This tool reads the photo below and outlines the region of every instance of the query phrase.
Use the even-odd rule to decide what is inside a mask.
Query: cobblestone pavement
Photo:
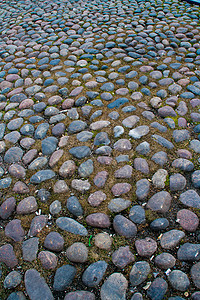
[[[200,232],[199,228],[200,206],[200,24],[200,8],[183,1],[160,0],[154,1],[118,0],[70,1],[66,0],[44,1],[0,1],[0,206],[0,299],[17,300],[49,300],[53,299],[76,300],[123,300],[200,299]]]

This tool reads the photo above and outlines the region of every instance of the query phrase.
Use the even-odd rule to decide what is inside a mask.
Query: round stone
[[[83,263],[87,261],[88,257],[88,249],[83,243],[77,242],[71,245],[71,246],[67,248],[66,253],[67,258],[71,261],[77,263]]]
[[[112,242],[112,238],[108,235],[110,234],[104,233],[98,233],[95,237],[95,246],[99,247],[98,248],[107,250],[111,248]]]
[[[53,251],[58,252],[62,251],[64,246],[64,240],[62,236],[57,232],[50,232],[46,237],[44,243],[44,247],[48,249],[49,250]]]
[[[180,291],[184,292],[185,291],[189,288],[190,284],[190,282],[186,274],[183,272],[179,270],[173,270],[169,275],[168,279],[174,289]]]

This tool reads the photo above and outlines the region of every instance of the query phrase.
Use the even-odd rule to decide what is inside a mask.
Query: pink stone
[[[181,118],[178,119],[178,126],[184,128],[188,127],[187,126],[187,122],[186,119],[181,117]]]
[[[98,155],[97,160],[100,164],[106,165],[110,165],[113,159],[111,157],[105,156],[99,156]]]
[[[94,178],[94,183],[97,187],[101,188],[102,186],[103,188],[107,180],[108,176],[108,172],[106,171],[100,171],[102,172],[98,172],[96,176]]]
[[[16,182],[13,188],[13,192],[21,194],[24,194],[29,193],[29,189],[26,184],[20,181]]]
[[[29,108],[33,106],[34,102],[32,99],[26,99],[22,101],[19,106],[19,109],[25,109]]]
[[[18,261],[16,257],[14,252],[13,247],[11,244],[6,244],[1,247],[0,248],[0,261],[6,264],[8,267],[13,268],[18,264]]]
[[[187,159],[192,159],[192,153],[186,149],[178,149],[177,153],[179,157]]]
[[[20,242],[24,239],[25,233],[25,232],[21,225],[21,220],[17,219],[14,219],[7,224],[5,228],[5,235],[10,238],[16,242]]]
[[[99,206],[102,202],[106,200],[107,196],[106,198],[106,194],[101,191],[97,191],[95,192],[88,197],[88,202],[91,206],[95,207]]]
[[[193,212],[187,209],[181,209],[183,210],[179,210],[177,214],[177,222],[181,225],[183,229],[188,231],[191,232],[195,232],[198,227],[199,223],[199,220],[196,214]]]
[[[43,267],[43,268],[48,270],[55,269],[57,265],[58,260],[57,256],[53,253],[48,251],[41,251],[38,256],[39,261],[40,260]]]
[[[49,162],[49,166],[52,167],[53,167],[58,163],[62,156],[64,152],[62,149],[60,149],[56,151],[51,155]]]
[[[128,193],[131,189],[132,188],[130,184],[128,183],[118,183],[114,185],[111,190],[114,196],[119,196],[123,194]]]
[[[73,100],[75,99],[66,99],[62,104],[62,109],[68,109],[73,107],[75,101]]]

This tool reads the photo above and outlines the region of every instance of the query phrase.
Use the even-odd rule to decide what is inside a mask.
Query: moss
[[[168,187],[169,187],[170,184],[169,175],[166,176],[165,186]]]
[[[148,208],[145,212],[146,221],[149,223],[150,223],[156,219],[158,218],[158,214],[155,212],[149,209]]]

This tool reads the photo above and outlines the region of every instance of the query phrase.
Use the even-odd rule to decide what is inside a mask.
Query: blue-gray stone
[[[177,254],[177,258],[182,261],[188,261],[192,262],[197,261],[200,259],[200,244],[184,243],[186,244],[181,245],[179,249],[178,250]]]
[[[53,289],[56,291],[62,291],[66,289],[72,282],[76,274],[76,269],[74,266],[68,265],[63,265],[63,266],[57,269],[54,278]]]
[[[0,125],[0,141],[4,136],[5,131],[6,127],[6,124],[2,123]]]
[[[147,295],[150,299],[155,300],[162,300],[164,297],[168,289],[168,285],[166,281],[162,278],[157,277],[154,281],[153,281],[147,291]]]
[[[24,294],[22,293],[24,292],[13,292],[8,296],[7,300],[26,300],[26,298]]]
[[[21,127],[20,132],[21,134],[26,136],[31,135],[32,136],[34,132],[34,130],[35,130],[33,125],[29,124],[25,124],[25,125]]]
[[[199,209],[200,207],[200,197],[195,190],[187,190],[187,191],[181,194],[179,200],[185,205],[190,207],[197,208]]]
[[[169,225],[169,221],[165,218],[158,218],[151,222],[150,227],[152,230],[157,231],[166,229]]]
[[[200,188],[200,170],[196,170],[196,171],[192,173],[192,182],[195,188]]]
[[[58,143],[58,139],[54,137],[48,137],[42,141],[42,151],[43,155],[51,155],[56,149]]]
[[[82,216],[83,214],[83,210],[81,205],[77,197],[73,196],[72,196],[67,199],[67,205],[66,203],[67,208],[71,214],[72,213],[74,216],[79,217],[77,216]]]
[[[77,133],[84,130],[87,126],[87,123],[79,120],[75,121],[74,121],[68,126],[68,130],[67,128],[69,134],[72,134]]]
[[[35,131],[34,138],[37,139],[42,139],[46,137],[47,132],[49,128],[49,124],[47,123],[42,123],[41,125],[40,123]]]
[[[101,281],[102,280],[107,268],[108,264],[104,261],[98,261],[96,262],[91,264],[84,272],[82,278],[83,283],[87,286],[90,287],[94,287],[98,285]]]
[[[36,300],[43,299],[54,300],[54,299],[53,295],[44,278],[40,276],[40,273],[34,269],[30,269],[26,271],[25,276],[25,280],[24,278],[26,291],[31,300]]]
[[[55,172],[54,172],[51,170],[43,170],[39,171],[30,178],[30,182],[34,184],[38,184],[44,181],[54,178],[56,176]]]
[[[145,221],[145,211],[143,207],[139,205],[135,205],[130,209],[129,216],[129,217],[134,223],[139,224],[145,223],[146,219]]]
[[[149,263],[145,261],[137,261],[133,266],[130,273],[130,282],[133,287],[140,285],[141,283],[145,281],[147,277],[151,270],[150,267]]]
[[[89,177],[93,172],[94,168],[93,165],[93,161],[90,159],[88,159],[88,160],[84,162],[79,166],[78,170],[79,176],[85,178],[85,177]]]
[[[21,148],[17,147],[13,147],[9,148],[6,152],[4,156],[4,162],[8,163],[12,163],[21,161],[23,154],[23,150]]]
[[[22,278],[22,275],[16,271],[11,271],[6,277],[4,281],[4,288],[8,289],[17,287],[21,282]]]
[[[130,101],[126,98],[119,98],[114,101],[108,104],[107,107],[111,109],[113,108],[117,108],[123,105],[128,102]]]
[[[75,157],[79,159],[81,159],[87,157],[91,155],[91,151],[89,147],[87,146],[77,146],[79,147],[74,147],[69,150],[69,153],[73,155]]]
[[[56,220],[56,222],[57,226],[61,229],[71,233],[83,236],[87,236],[88,235],[88,231],[87,230],[84,226],[73,219],[66,217],[61,217]]]
[[[153,136],[152,134],[152,138],[157,142],[164,147],[168,149],[170,149],[174,148],[174,145],[169,141],[163,137],[162,137],[158,135],[154,134]]]
[[[110,82],[105,82],[107,83],[104,83],[100,89],[104,91],[108,91],[107,92],[115,90],[114,89],[114,84]]]

